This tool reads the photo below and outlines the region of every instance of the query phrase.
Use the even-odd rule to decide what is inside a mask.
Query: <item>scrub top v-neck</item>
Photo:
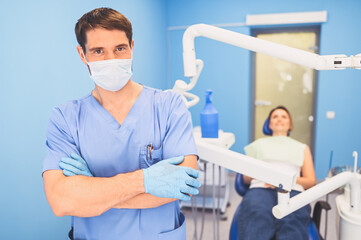
[[[53,109],[47,131],[47,154],[43,166],[43,172],[52,169],[60,169],[58,165],[62,157],[69,156],[73,152],[80,154],[87,163],[91,172],[96,177],[111,177],[121,173],[126,173],[147,167],[159,161],[172,157],[186,155],[198,155],[192,133],[192,127],[190,114],[182,100],[181,96],[171,91],[165,92],[144,86],[139,96],[121,125],[116,120],[91,94],[77,100],[69,102]],[[184,217],[179,210],[179,202],[175,201],[156,208],[144,209],[111,209],[99,216],[86,218],[73,217],[72,222],[74,229],[74,239],[186,239]],[[154,147],[151,160],[147,155],[147,147],[150,143]]]
[[[110,112],[103,107],[95,98],[91,93],[89,97],[92,103],[93,107],[99,111],[100,116],[104,116],[104,121],[107,122],[115,128],[113,129],[118,129],[122,127],[124,125],[126,126],[128,122],[131,125],[134,120],[139,113],[139,109],[138,105],[142,102],[144,87],[143,87],[141,91],[133,105],[127,115],[123,121],[122,125],[112,116]]]

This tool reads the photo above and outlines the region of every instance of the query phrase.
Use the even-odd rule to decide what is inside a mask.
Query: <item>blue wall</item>
[[[66,217],[60,218],[54,216],[45,198],[41,176],[42,162],[45,155],[45,130],[50,112],[52,107],[72,99],[76,99],[88,93],[92,89],[93,85],[85,66],[81,61],[76,51],[77,44],[74,32],[75,23],[83,14],[97,7],[111,7],[125,14],[133,24],[135,45],[134,50],[134,71],[133,80],[158,88],[164,88],[166,80],[166,24],[165,5],[163,0],[107,1],[50,1],[46,0],[38,1],[0,1],[0,45],[2,49],[2,57],[0,61],[1,74],[0,79],[1,84],[0,103],[1,114],[0,121],[0,151],[1,155],[0,180],[1,191],[0,206],[0,239],[65,239],[70,225],[70,218]]]
[[[338,54],[355,55],[361,52],[361,32],[356,23],[361,21],[361,1],[351,0],[340,2],[335,0],[327,1],[320,1],[308,0],[287,2],[279,0],[271,1],[247,1],[229,0],[223,1],[211,0],[183,1],[172,1],[168,6],[167,16],[168,26],[172,27],[190,25],[199,23],[216,24],[245,22],[246,14],[257,14],[310,11],[328,11],[328,23],[322,23],[320,41],[320,55]],[[333,166],[346,165],[353,165],[352,151],[357,150],[361,154],[361,129],[360,125],[361,115],[361,71],[348,69],[341,71],[328,71],[320,72],[317,87],[314,158],[317,178],[322,179],[326,176],[329,166],[330,152],[333,151]],[[251,124],[252,93],[250,55],[248,51],[203,38],[196,38],[195,46],[197,57],[204,60],[205,65],[198,84],[191,92],[201,96],[200,104],[191,109],[194,125],[199,125],[199,115],[204,103],[204,90],[210,88],[214,90],[214,102],[217,109],[220,113],[220,128],[234,132],[236,136],[236,142],[232,149],[241,152],[244,146],[250,142]],[[169,64],[168,87],[172,87],[175,79],[183,79],[189,81],[183,75],[182,52],[182,35],[185,30],[173,30],[168,32],[169,54],[170,59]],[[247,27],[230,27],[226,29],[250,35],[251,28]],[[336,112],[336,117],[332,120],[326,119],[326,113],[329,109]]]

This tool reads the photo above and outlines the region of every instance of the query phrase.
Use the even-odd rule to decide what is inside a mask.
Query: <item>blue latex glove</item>
[[[196,195],[199,193],[198,189],[202,184],[195,178],[199,178],[199,172],[193,168],[187,167],[175,166],[178,164],[182,163],[185,157],[181,156],[168,159],[161,161],[143,170],[144,174],[144,181],[145,193],[149,193],[155,196],[165,198],[176,198],[182,200],[190,200],[191,197],[187,194]]]
[[[63,170],[63,174],[66,176],[82,175],[86,176],[93,177],[93,176],[88,167],[85,161],[78,155],[74,153],[72,153],[71,156],[71,158],[63,157],[60,163],[59,162],[59,167]]]

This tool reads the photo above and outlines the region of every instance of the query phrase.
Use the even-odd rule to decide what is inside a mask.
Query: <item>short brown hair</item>
[[[76,24],[75,28],[75,32],[77,40],[79,44],[82,48],[85,53],[85,45],[87,40],[86,37],[86,32],[91,29],[99,28],[103,28],[108,30],[112,30],[116,29],[119,30],[124,31],[129,41],[130,48],[132,41],[132,26],[130,22],[124,15],[113,9],[109,8],[97,8],[85,14],[80,18]]]
[[[270,124],[271,115],[272,115],[274,111],[279,109],[283,110],[288,114],[290,121],[290,129],[288,131],[289,134],[293,129],[294,125],[293,127],[293,121],[290,113],[287,108],[281,105],[279,106],[278,106],[271,110],[268,117],[269,120],[268,125]]]

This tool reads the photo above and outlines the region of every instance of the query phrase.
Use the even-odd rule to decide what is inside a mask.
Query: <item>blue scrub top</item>
[[[59,163],[62,157],[69,156],[74,152],[80,155],[87,163],[91,172],[97,177],[111,177],[118,174],[130,172],[147,167],[161,160],[184,155],[198,155],[192,132],[191,116],[180,95],[171,91],[165,92],[144,86],[139,96],[121,126],[110,113],[90,94],[78,100],[72,101],[53,109],[49,122],[46,138],[47,154],[43,166],[43,172],[52,169],[60,170]],[[184,216],[180,213],[179,202],[175,201],[156,208],[144,209],[111,209],[99,216],[86,218],[78,217],[73,217],[72,222],[74,229],[74,239],[81,239],[186,239]],[[154,148],[152,152],[152,160],[148,159],[147,164],[147,144],[152,144]]]

